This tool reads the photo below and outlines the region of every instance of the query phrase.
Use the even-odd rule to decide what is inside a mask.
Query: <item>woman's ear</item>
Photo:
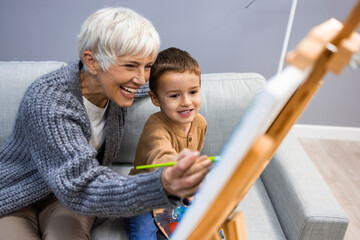
[[[150,96],[152,102],[155,106],[160,107],[160,103],[155,93],[151,91],[148,92]]]
[[[93,52],[89,51],[90,50],[85,50],[83,53],[82,57],[84,65],[86,66],[86,68],[91,74],[96,75],[98,73],[99,67],[98,63],[94,56]]]

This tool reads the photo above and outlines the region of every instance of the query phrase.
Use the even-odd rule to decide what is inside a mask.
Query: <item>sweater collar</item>
[[[75,61],[70,63],[65,67],[64,71],[67,76],[68,79],[70,79],[69,91],[76,97],[79,102],[83,103],[82,95],[81,90],[80,71],[80,61]]]

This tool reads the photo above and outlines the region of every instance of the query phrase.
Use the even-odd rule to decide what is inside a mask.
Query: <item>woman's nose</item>
[[[136,75],[134,77],[134,82],[140,85],[144,85],[146,82],[149,76],[148,77],[144,69],[139,69],[136,73]]]

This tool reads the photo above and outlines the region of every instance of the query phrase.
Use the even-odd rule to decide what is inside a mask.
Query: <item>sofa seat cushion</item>
[[[259,240],[264,239],[265,235],[267,240],[277,240],[286,239],[271,202],[264,186],[260,178],[259,178],[239,205],[236,210],[244,212],[246,228],[248,239]],[[99,219],[91,233],[93,240],[124,240],[128,239],[126,234],[125,221],[122,217],[117,219]],[[121,174],[128,172],[129,168],[128,166],[123,166],[115,165],[114,170]]]
[[[91,239],[94,240],[128,240],[128,238],[126,232],[125,223],[125,219],[121,218],[111,218],[107,219],[97,219],[94,226],[91,231]]]
[[[252,239],[257,240],[265,239],[264,237],[265,235],[267,240],[277,240],[286,239],[271,201],[260,177],[237,207],[236,211],[241,211],[244,213],[247,235],[248,239]]]

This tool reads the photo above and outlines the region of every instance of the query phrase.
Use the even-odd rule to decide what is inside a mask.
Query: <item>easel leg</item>
[[[222,227],[223,231],[224,231],[226,240],[247,240],[245,221],[243,212],[236,212],[230,216],[224,223]]]

